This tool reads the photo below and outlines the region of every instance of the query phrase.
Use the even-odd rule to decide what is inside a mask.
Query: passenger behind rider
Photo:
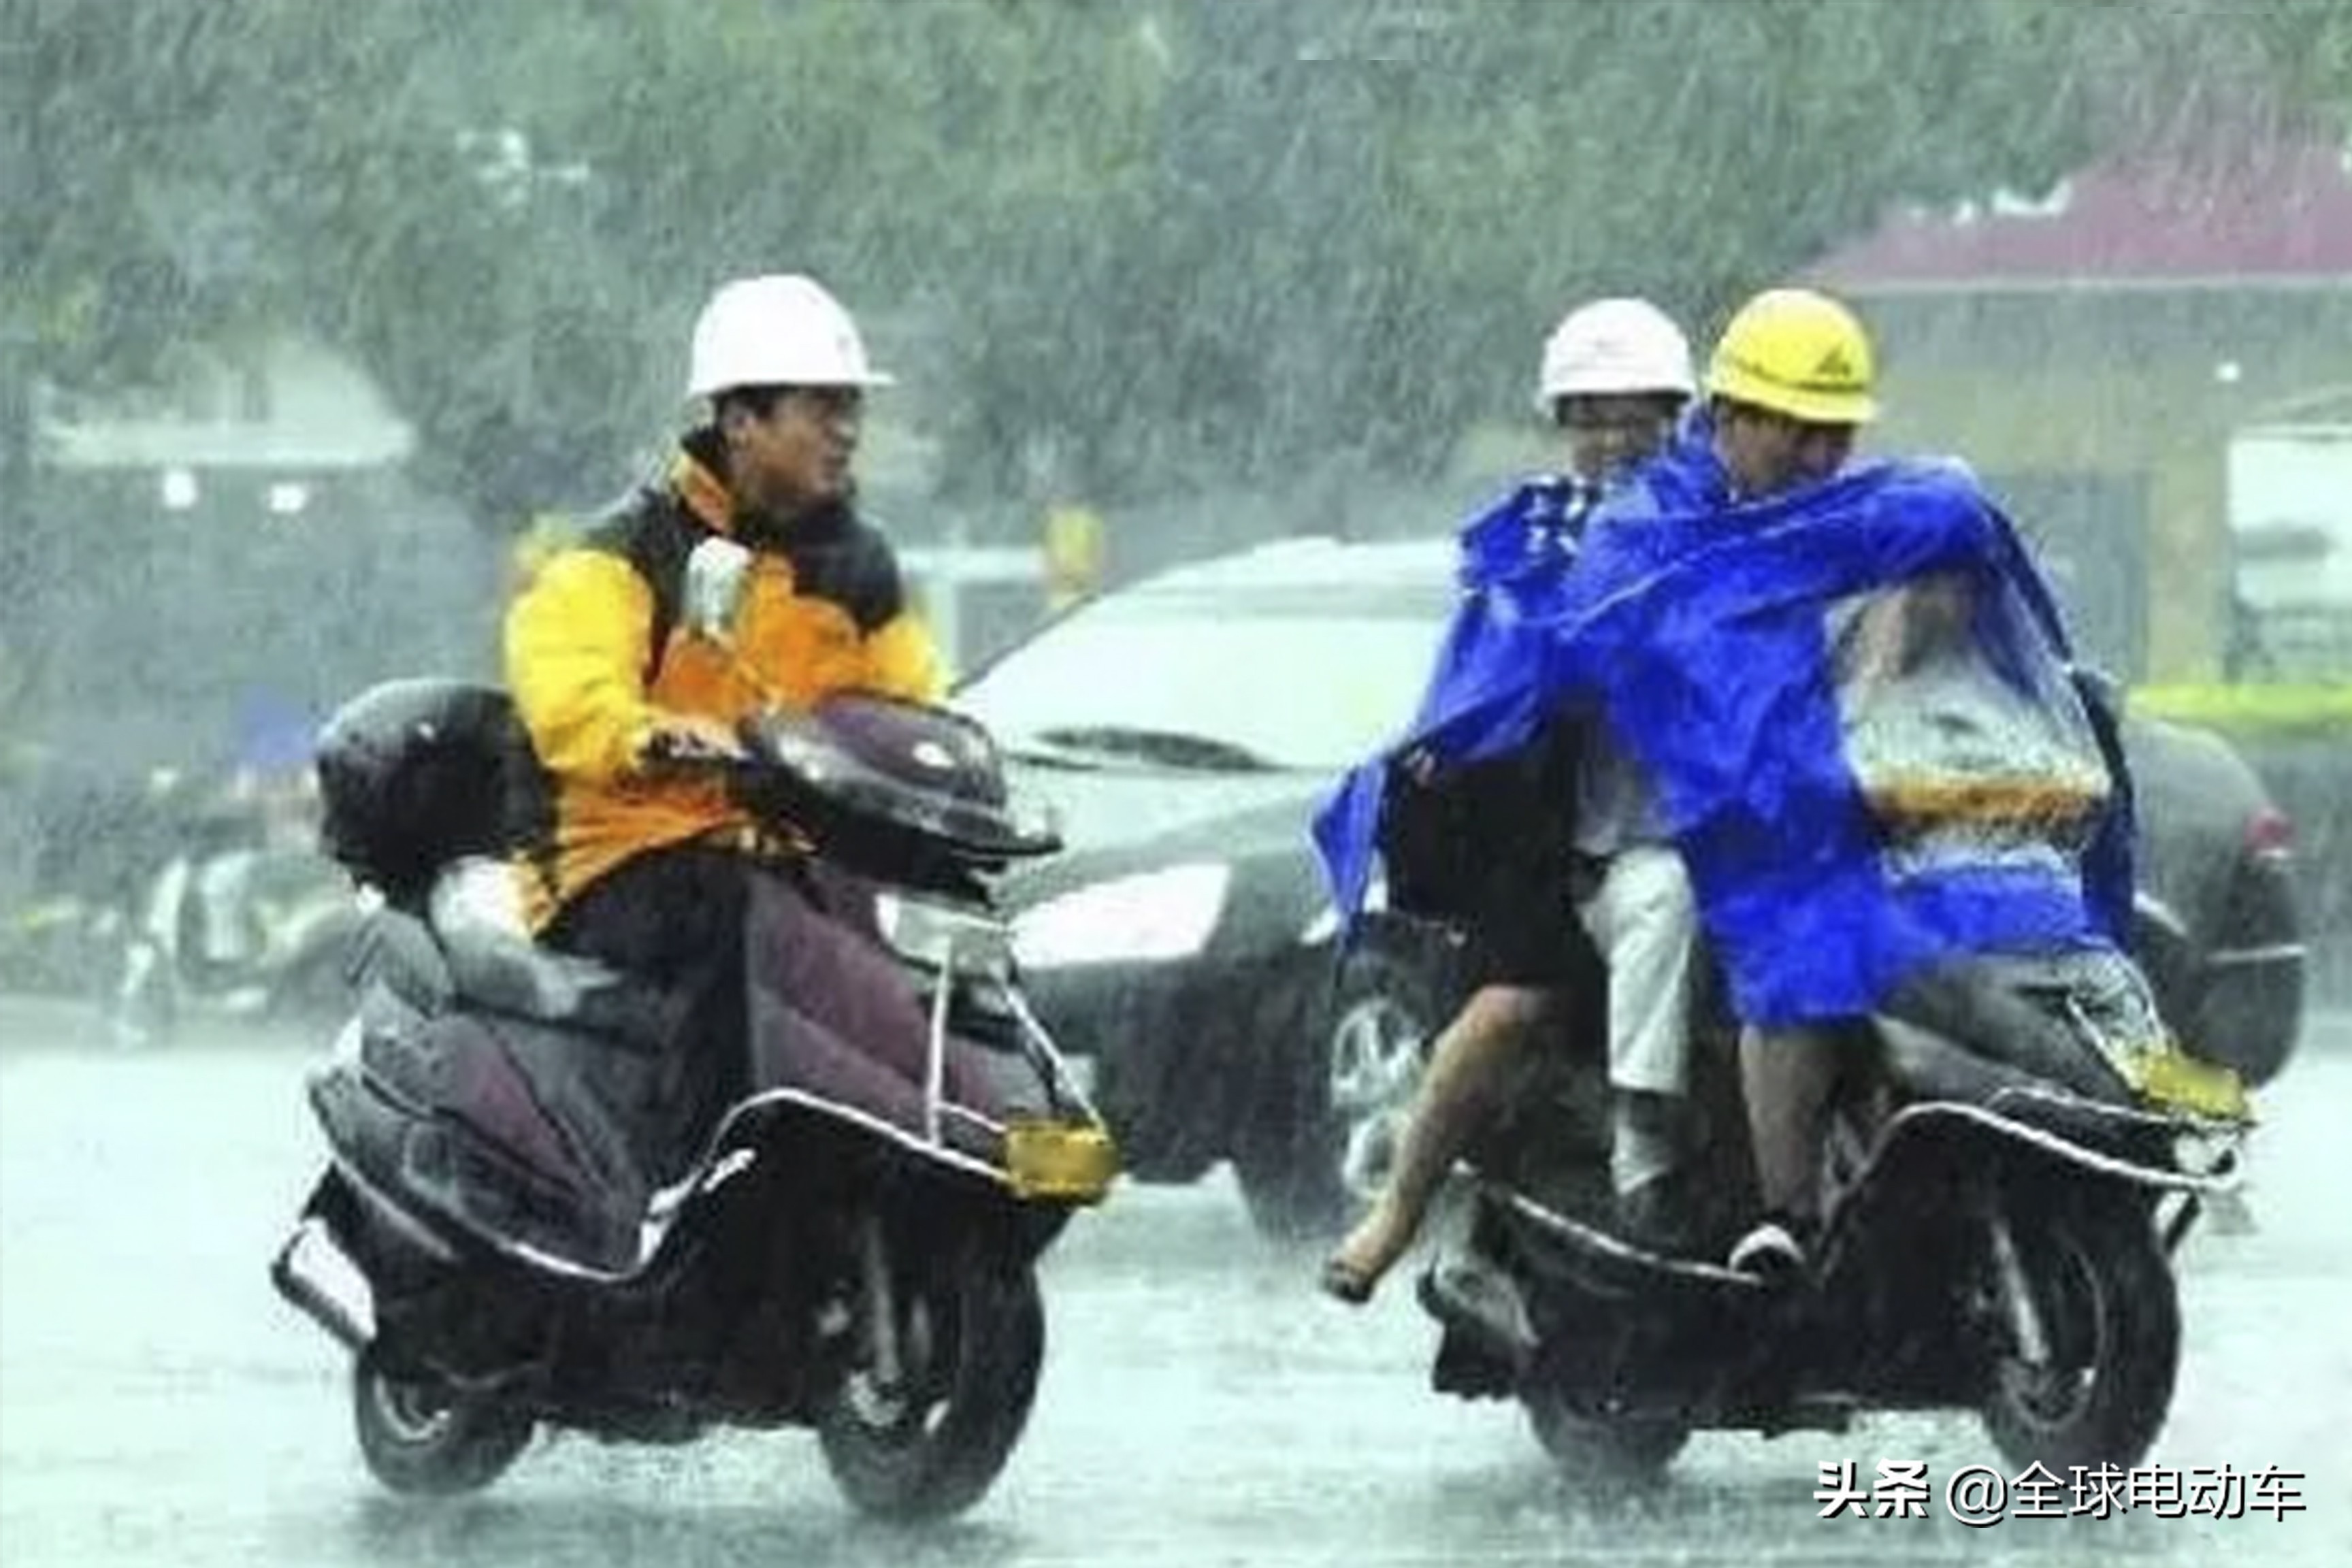
[[[1673,1161],[1668,1098],[1683,1093],[1696,921],[1686,876],[1655,825],[1639,777],[1596,725],[1576,724],[1537,742],[1548,755],[1571,758],[1572,777],[1544,781],[1576,795],[1570,855],[1544,853],[1551,839],[1541,826],[1511,834],[1479,879],[1478,908],[1469,921],[1470,963],[1478,985],[1435,1042],[1381,1194],[1323,1267],[1323,1289],[1345,1301],[1362,1302],[1410,1246],[1446,1172],[1508,1098],[1530,1044],[1560,1018],[1564,988],[1595,981],[1588,949],[1569,918],[1571,906],[1608,966],[1610,1078],[1616,1089],[1612,1165],[1623,1224],[1653,1241],[1672,1213],[1663,1195]],[[1538,403],[1560,434],[1571,498],[1560,522],[1570,545],[1604,487],[1660,448],[1695,388],[1689,347],[1678,326],[1648,301],[1612,298],[1579,307],[1562,319],[1544,346]],[[1481,542],[1465,531],[1465,554]]]
[[[801,707],[845,690],[932,701],[944,690],[942,661],[929,634],[909,608],[892,547],[856,510],[853,473],[866,389],[892,382],[872,367],[850,314],[806,276],[773,275],[732,280],[710,296],[693,330],[688,393],[708,415],[684,436],[664,478],[634,492],[584,534],[541,562],[511,606],[505,626],[506,675],[535,752],[551,780],[550,808],[521,860],[525,919],[541,939],[690,994],[694,1019],[672,1052],[663,1104],[642,1107],[660,1182],[676,1173],[739,1072],[747,1025],[744,921],[755,879],[769,895],[807,900],[800,845],[765,835],[709,770],[664,760],[737,752],[737,725],[770,701]],[[747,592],[730,650],[688,635],[679,615],[688,553],[712,539],[730,540],[751,552]],[[912,1038],[860,1041],[889,1058],[921,1059],[918,1013]]]

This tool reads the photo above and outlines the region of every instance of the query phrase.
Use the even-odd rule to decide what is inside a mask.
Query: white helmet
[[[688,395],[694,398],[747,386],[864,387],[893,384],[893,377],[872,369],[858,331],[845,307],[813,279],[795,274],[761,276],[733,280],[719,288],[703,309],[692,331]]]
[[[1539,378],[1538,405],[1548,413],[1560,397],[1583,395],[1671,394],[1687,397],[1696,394],[1691,350],[1684,333],[1666,314],[1644,300],[1612,297],[1581,306],[1562,319],[1544,345]]]

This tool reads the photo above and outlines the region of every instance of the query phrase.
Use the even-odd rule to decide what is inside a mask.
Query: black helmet
[[[504,853],[515,843],[520,822],[516,812],[532,755],[509,697],[497,688],[447,679],[418,679],[380,683],[349,702],[328,721],[320,737],[316,763],[322,803],[321,847],[341,864],[398,902],[421,895],[442,867],[463,855]]]

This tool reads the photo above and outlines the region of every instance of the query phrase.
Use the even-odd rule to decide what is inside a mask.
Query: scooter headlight
[[[2179,1132],[2173,1139],[2171,1153],[2175,1167],[2184,1174],[2212,1178],[2226,1177],[2235,1173],[2239,1161],[2242,1139],[2237,1130],[2211,1130],[2200,1129]]]

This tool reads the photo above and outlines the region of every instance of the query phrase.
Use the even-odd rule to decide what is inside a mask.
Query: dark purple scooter
[[[647,1112],[677,1091],[681,1000],[640,979],[533,945],[510,924],[468,912],[467,879],[490,888],[512,814],[502,801],[533,766],[506,695],[485,687],[413,680],[373,689],[336,716],[320,752],[329,847],[383,900],[373,919],[360,1007],[309,1090],[333,1158],[272,1271],[278,1289],[354,1352],[353,1404],[361,1450],[379,1480],[403,1493],[462,1493],[502,1474],[541,1424],[624,1441],[681,1443],[723,1425],[813,1426],[842,1490],[863,1511],[900,1520],[946,1516],[970,1506],[993,1482],[1025,1425],[1043,1357],[1043,1313],[1034,1264],[1076,1208],[1101,1199],[1117,1163],[1109,1137],[1024,1001],[989,879],[1013,859],[1055,849],[1055,837],[1018,822],[986,732],[954,713],[859,697],[745,726],[749,759],[727,764],[751,811],[814,841],[816,870],[755,893],[746,922],[752,1026],[748,1058],[680,1176],[644,1143]]]

